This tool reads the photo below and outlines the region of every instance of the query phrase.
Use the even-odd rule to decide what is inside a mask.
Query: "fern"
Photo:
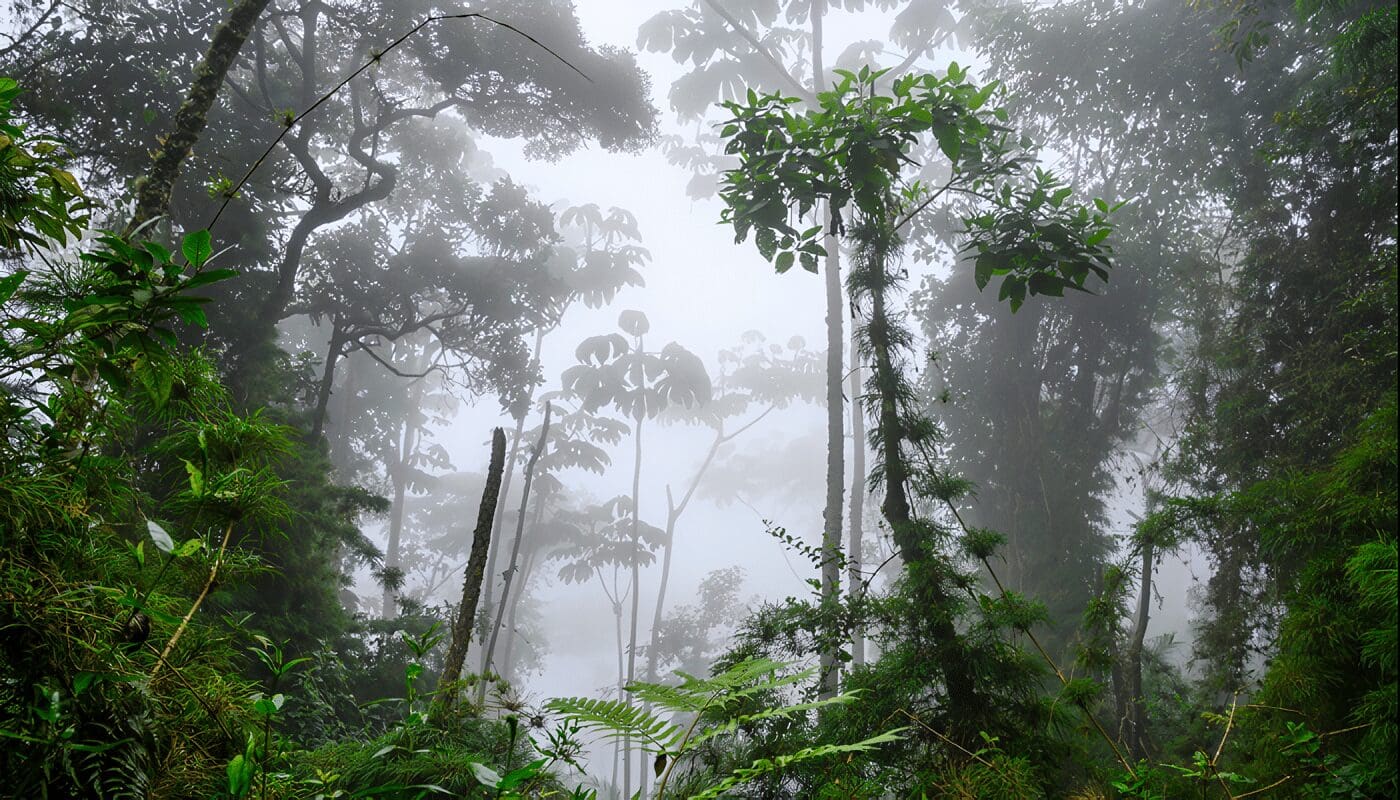
[[[659,718],[641,708],[620,700],[609,700],[586,698],[563,698],[550,701],[546,707],[569,720],[577,722],[582,728],[600,731],[605,739],[624,738],[637,739],[650,744],[652,752],[668,752],[683,735],[683,731],[678,727]]]
[[[790,754],[755,760],[749,767],[739,768],[719,782],[698,794],[692,796],[689,800],[712,800],[719,797],[732,788],[801,762],[839,755],[867,752],[881,745],[897,741],[901,738],[898,734],[903,728],[883,733],[859,742],[848,744],[828,744],[805,748]],[[658,800],[662,797],[658,791]]]
[[[641,742],[643,749],[667,765],[657,787],[656,800],[664,800],[668,780],[678,764],[687,759],[702,744],[723,736],[738,734],[741,728],[760,721],[803,716],[826,707],[852,702],[857,696],[852,692],[816,701],[771,706],[752,713],[735,715],[701,726],[702,720],[763,695],[800,684],[816,675],[814,670],[789,671],[787,665],[766,659],[749,659],[707,679],[678,672],[681,682],[675,685],[636,682],[625,687],[635,698],[666,712],[691,716],[688,726],[678,725],[627,701],[580,698],[563,698],[550,701],[546,707],[568,720],[609,739],[634,739]],[[799,762],[866,751],[899,739],[900,728],[852,744],[824,744],[753,762],[750,766],[735,770],[698,794],[691,798],[716,798],[730,789]]]

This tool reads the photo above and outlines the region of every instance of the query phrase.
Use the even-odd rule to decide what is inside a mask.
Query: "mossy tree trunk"
[[[501,427],[493,430],[491,453],[485,485],[473,534],[468,564],[464,577],[462,598],[457,610],[451,632],[451,639],[438,685],[439,690],[434,711],[440,716],[452,708],[454,693],[442,691],[461,678],[482,587],[496,508],[499,500],[505,459],[505,436]]]
[[[193,81],[186,97],[175,114],[169,132],[160,138],[147,173],[135,183],[136,201],[132,218],[127,227],[127,234],[149,221],[167,213],[176,179],[182,166],[207,124],[208,113],[217,99],[220,87],[252,31],[255,21],[269,4],[269,0],[239,0],[231,6],[227,18],[215,29],[209,48],[195,69]]]

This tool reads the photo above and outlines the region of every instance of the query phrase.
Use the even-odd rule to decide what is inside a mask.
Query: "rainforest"
[[[22,800],[488,800],[790,800],[1395,798],[1397,776],[1397,9],[1394,0],[122,0],[0,0],[0,797]]]

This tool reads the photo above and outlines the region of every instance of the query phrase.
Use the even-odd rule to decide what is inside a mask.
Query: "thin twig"
[[[1232,705],[1226,721],[1226,725],[1220,741],[1213,756],[1209,759],[1208,768],[1229,800],[1237,800],[1225,778],[1219,771],[1218,762],[1229,735],[1233,726],[1233,721],[1236,713],[1238,694],[1232,697]]]
[[[382,60],[385,56],[411,37],[432,23],[445,20],[481,19],[519,35],[549,54],[591,83],[592,79],[569,61],[531,35],[508,23],[478,12],[429,16],[393,41],[382,50],[372,54],[370,58],[345,77],[308,107],[287,121],[283,128],[237,183],[225,193],[223,201],[206,227],[211,230],[232,200],[251,178],[254,173],[266,160],[277,146],[301,121],[334,96],[355,78]]]
[[[152,670],[149,681],[153,683],[160,670],[161,666],[166,663],[176,644],[184,633],[193,617],[211,590],[216,580],[218,571],[221,565],[229,543],[234,524],[231,520],[227,525],[220,547],[216,555],[208,577],[201,592],[181,621],[175,632],[158,656],[158,661]]]
[[[1242,800],[1245,798],[1261,794],[1274,788],[1292,779],[1293,775],[1287,775],[1274,782],[1264,787],[1257,789],[1238,795],[1233,795],[1234,800]]]

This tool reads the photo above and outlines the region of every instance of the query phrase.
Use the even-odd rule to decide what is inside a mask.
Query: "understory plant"
[[[682,797],[704,800],[725,796],[731,789],[809,762],[867,753],[899,739],[902,728],[896,728],[850,743],[819,743],[753,760],[748,764],[715,773],[695,763],[695,757],[710,745],[745,737],[747,727],[764,722],[800,722],[822,710],[858,701],[858,693],[850,692],[808,702],[784,702],[783,693],[814,679],[817,668],[793,671],[782,663],[759,658],[744,660],[706,679],[677,671],[680,681],[674,684],[633,682],[626,688],[643,706],[616,699],[562,698],[549,701],[545,706],[568,722],[607,738],[619,738],[636,742],[652,759],[657,782],[653,796],[657,800]]]

